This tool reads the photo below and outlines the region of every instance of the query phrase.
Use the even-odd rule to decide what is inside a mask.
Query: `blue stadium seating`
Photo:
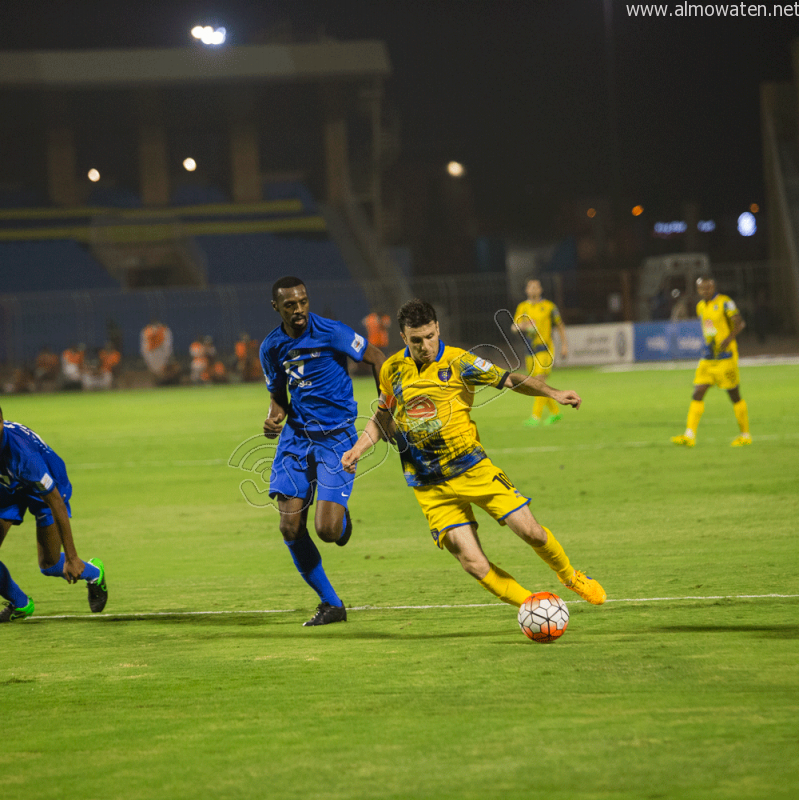
[[[74,291],[109,288],[119,288],[119,284],[90,253],[88,249],[77,242],[69,240],[50,240],[46,241],[13,241],[0,243],[0,263],[4,265],[1,292],[6,293],[50,291]]]

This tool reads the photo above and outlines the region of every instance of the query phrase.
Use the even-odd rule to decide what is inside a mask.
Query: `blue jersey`
[[[68,496],[71,492],[71,487],[63,460],[33,431],[18,423],[5,421],[0,442],[0,489],[8,493],[22,492],[27,494],[32,493],[41,496],[49,493],[54,487],[58,487],[60,494]]]
[[[281,325],[272,331],[261,344],[260,359],[269,392],[278,396],[287,389],[291,398],[287,421],[295,430],[316,431],[328,431],[337,430],[353,424],[357,414],[357,406],[354,400],[352,384],[347,367],[347,358],[361,362],[366,348],[365,339],[345,324],[309,313],[307,326],[302,335],[295,339],[287,335]]]

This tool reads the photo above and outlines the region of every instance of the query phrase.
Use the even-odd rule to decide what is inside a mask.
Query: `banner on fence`
[[[637,323],[635,327],[635,361],[656,361],[690,359],[695,360],[700,358],[704,344],[700,320],[692,320],[681,322],[659,322]]]
[[[567,359],[558,359],[560,345],[557,335],[555,345],[556,363],[565,366],[580,366],[631,363],[634,358],[634,327],[632,323],[608,323],[592,325],[571,325],[567,327],[567,336],[569,355]]]

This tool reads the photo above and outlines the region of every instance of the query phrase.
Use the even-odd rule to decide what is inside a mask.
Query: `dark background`
[[[340,39],[377,38],[387,43],[394,71],[386,87],[388,102],[401,124],[402,160],[443,164],[454,158],[467,165],[477,214],[485,229],[535,228],[558,203],[616,194],[624,208],[638,202],[663,219],[678,218],[683,201],[698,201],[705,217],[736,213],[763,199],[762,154],[760,138],[759,83],[765,80],[787,80],[791,77],[790,42],[799,35],[798,18],[630,18],[624,3],[614,2],[610,28],[602,0],[346,0],[270,0],[266,2],[99,2],[95,0],[7,0],[3,3],[0,47],[4,50],[184,46],[193,44],[188,31],[196,22],[225,25],[231,44],[313,39],[321,33]],[[614,125],[609,98],[613,90],[618,101]]]

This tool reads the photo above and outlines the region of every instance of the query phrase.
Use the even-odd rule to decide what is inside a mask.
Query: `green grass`
[[[522,428],[531,400],[514,395],[481,394],[475,415],[487,451],[531,500],[534,514],[557,534],[576,566],[602,580],[610,601],[599,609],[578,601],[518,539],[478,511],[482,541],[489,556],[531,590],[556,590],[569,604],[572,619],[566,635],[552,646],[529,643],[516,626],[514,609],[498,603],[434,545],[394,455],[358,478],[352,503],[355,531],[348,547],[321,546],[328,574],[351,609],[346,625],[303,629],[317,601],[297,575],[277,530],[277,513],[263,503],[263,439],[236,449],[259,431],[268,404],[265,388],[254,386],[4,398],[4,415],[33,427],[66,459],[73,485],[73,524],[79,554],[105,560],[111,596],[105,614],[89,615],[85,589],[39,575],[32,521],[10,531],[0,556],[37,605],[34,617],[0,629],[3,657],[0,679],[5,738],[0,759],[0,796],[25,800],[144,798],[541,798],[674,799],[787,798],[799,797],[798,692],[799,586],[796,539],[799,369],[785,366],[742,369],[755,445],[730,449],[737,428],[726,393],[710,391],[696,449],[675,448],[668,437],[682,431],[691,390],[691,370],[613,373],[577,369],[553,374],[553,384],[581,392],[585,405],[554,427]],[[366,378],[356,386],[365,411],[372,391]]]

